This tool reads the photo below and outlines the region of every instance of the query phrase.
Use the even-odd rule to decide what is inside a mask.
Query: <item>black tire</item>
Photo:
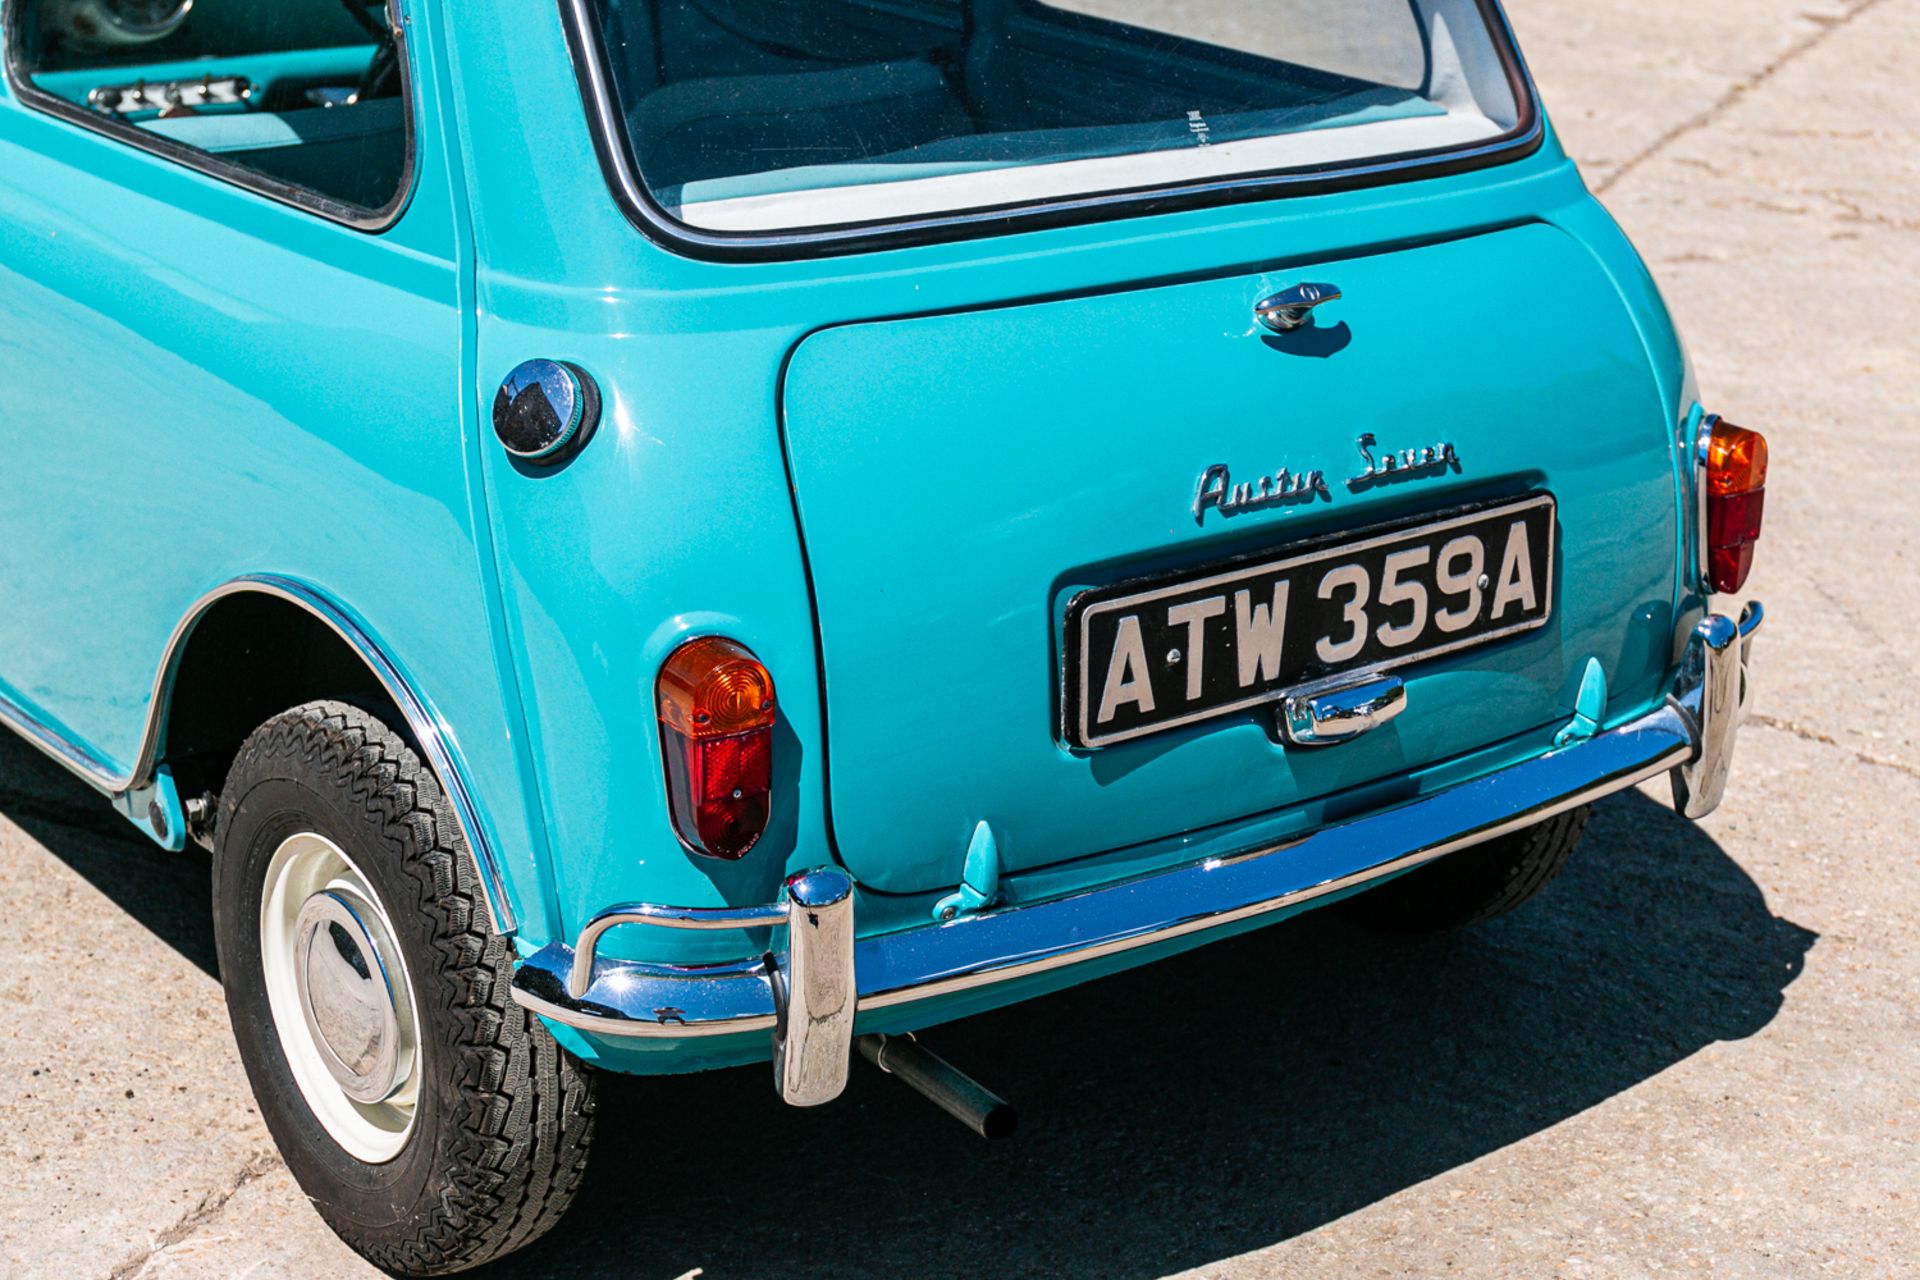
[[[420,1277],[464,1270],[527,1244],[557,1223],[581,1184],[593,1132],[594,1080],[588,1069],[558,1046],[546,1029],[510,999],[511,949],[494,931],[447,801],[435,777],[405,740],[375,716],[340,702],[316,702],[282,713],[255,731],[239,751],[221,796],[213,861],[216,943],[230,1017],[259,1109],[289,1168],[328,1224],[368,1261],[391,1272]],[[269,1005],[261,953],[263,884],[271,858],[288,835],[314,831],[344,851],[377,895],[411,982],[420,1087],[411,1131],[397,1155],[378,1164],[357,1159],[329,1134],[295,1081]]]
[[[1395,933],[1429,933],[1475,925],[1509,912],[1538,894],[1562,869],[1581,838],[1591,814],[1591,806],[1580,806],[1530,827],[1445,856],[1349,900],[1348,911],[1370,926]]]

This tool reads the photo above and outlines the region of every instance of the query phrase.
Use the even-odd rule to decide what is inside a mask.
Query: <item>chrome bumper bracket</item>
[[[847,1085],[856,1007],[853,885],[849,875],[836,867],[795,874],[786,882],[788,944],[784,967],[775,962],[773,986],[778,1020],[773,1044],[776,1087],[785,1101],[798,1106],[820,1105],[837,1098]]]
[[[1671,779],[1675,808],[1689,819],[1701,819],[1715,810],[1723,797],[1731,768],[1737,732],[1752,708],[1751,652],[1754,638],[1766,619],[1763,606],[1757,601],[1746,604],[1738,623],[1722,615],[1710,615],[1695,626],[1687,643],[1673,701],[1692,721],[1697,748],[1693,759],[1672,769]]]

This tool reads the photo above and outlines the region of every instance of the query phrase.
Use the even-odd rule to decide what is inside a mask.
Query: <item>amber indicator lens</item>
[[[736,860],[752,849],[765,829],[770,813],[772,740],[777,708],[772,679],[764,667],[745,647],[724,638],[708,637],[686,642],[669,657],[658,678],[656,695],[673,825],[682,842],[699,854]]]
[[[765,668],[745,647],[725,638],[707,637],[687,642],[674,651],[663,666],[658,681],[658,706],[660,722],[689,737],[715,737],[773,726],[775,715],[775,696],[772,680]]]
[[[1763,517],[1769,449],[1762,434],[1722,421],[1714,422],[1708,442],[1705,481],[1707,576],[1712,591],[1732,593],[1744,585],[1751,568],[1754,545],[1759,538]]]
[[[1768,448],[1764,437],[1757,432],[1722,421],[1715,422],[1709,442],[1707,475],[1710,495],[1742,494],[1764,489],[1768,467]]]

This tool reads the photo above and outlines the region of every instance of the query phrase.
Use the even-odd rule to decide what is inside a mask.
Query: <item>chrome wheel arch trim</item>
[[[399,708],[426,761],[445,791],[464,845],[483,888],[497,933],[509,938],[517,932],[517,922],[496,855],[487,838],[458,758],[452,731],[428,701],[409,682],[383,648],[346,609],[318,589],[294,578],[272,574],[249,574],[228,581],[202,595],[175,625],[154,678],[140,748],[132,769],[123,774],[0,691],[0,720],[44,753],[111,798],[150,785],[160,762],[160,753],[180,664],[191,635],[215,605],[230,597],[251,594],[274,598],[298,607],[327,626],[358,655]]]

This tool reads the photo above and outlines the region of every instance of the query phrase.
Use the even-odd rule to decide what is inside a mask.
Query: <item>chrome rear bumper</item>
[[[1007,906],[951,921],[863,939],[855,938],[853,884],[845,872],[832,866],[792,876],[780,903],[748,908],[677,908],[638,903],[608,909],[586,924],[574,947],[554,942],[520,963],[513,984],[514,999],[541,1016],[604,1036],[682,1038],[772,1031],[777,1088],[788,1102],[807,1106],[831,1100],[845,1087],[856,1013],[924,1001],[1096,960],[1283,910],[1403,871],[1671,771],[1677,807],[1689,817],[1705,816],[1722,798],[1735,735],[1750,703],[1749,656],[1764,611],[1755,602],[1738,621],[1712,615],[1691,630],[1676,690],[1664,706],[1646,716],[1487,776],[1284,843],[1147,875],[1049,901]],[[607,930],[627,923],[691,929],[781,928],[787,948],[744,964],[688,968],[596,959],[597,943]]]

